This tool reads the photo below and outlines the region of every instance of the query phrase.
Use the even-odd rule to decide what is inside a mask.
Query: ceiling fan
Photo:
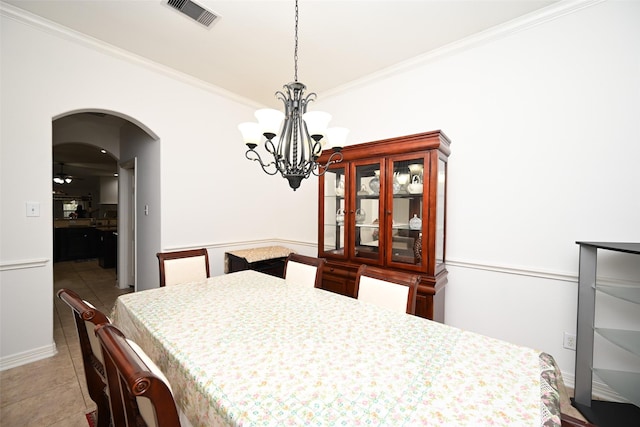
[[[57,184],[69,184],[73,181],[74,177],[65,173],[64,172],[64,163],[60,163],[60,172],[53,176],[53,182]]]

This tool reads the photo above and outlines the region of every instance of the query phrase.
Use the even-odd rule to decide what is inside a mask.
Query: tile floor
[[[70,288],[106,314],[110,313],[116,298],[120,295],[131,290],[117,289],[115,269],[104,269],[99,266],[97,260],[77,261],[54,263],[54,290],[52,294],[52,302],[54,306],[54,338],[58,352],[55,356],[43,360],[0,372],[0,426],[13,427],[29,426],[50,427],[87,427],[86,413],[95,409],[95,405],[88,394],[76,328],[70,308],[55,295],[60,288]]]

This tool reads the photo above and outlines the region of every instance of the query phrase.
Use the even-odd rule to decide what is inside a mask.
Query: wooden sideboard
[[[271,246],[267,247],[252,248],[234,251],[225,252],[225,272],[228,273],[250,269],[279,277],[284,277],[285,262],[289,254],[293,252],[291,249],[279,246]]]

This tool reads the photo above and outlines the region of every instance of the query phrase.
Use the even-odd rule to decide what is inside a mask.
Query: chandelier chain
[[[294,40],[295,38],[294,59],[294,81],[297,82],[298,80],[298,0],[296,0],[295,3],[295,35]]]

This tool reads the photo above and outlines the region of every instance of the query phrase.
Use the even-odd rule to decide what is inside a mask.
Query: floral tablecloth
[[[137,342],[162,369],[171,383],[178,406],[195,426],[359,426],[416,426],[420,425],[443,426],[521,426],[560,425],[558,395],[553,374],[553,359],[537,351],[409,315],[394,313],[360,301],[318,289],[288,284],[282,279],[247,270],[192,283],[144,291],[119,297],[113,311],[114,323],[130,338]]]

